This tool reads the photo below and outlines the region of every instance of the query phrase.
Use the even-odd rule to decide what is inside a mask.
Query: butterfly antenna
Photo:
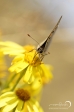
[[[34,39],[34,38],[29,35],[31,34],[26,34],[31,38],[38,44],[40,43]]]

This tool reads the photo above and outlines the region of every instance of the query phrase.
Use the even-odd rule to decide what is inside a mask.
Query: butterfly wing
[[[46,40],[42,42],[42,44],[37,47],[37,52],[40,53],[45,53],[47,49],[51,42],[52,38],[56,31],[60,22],[62,18],[62,15],[54,28],[51,32],[49,36],[45,39]]]

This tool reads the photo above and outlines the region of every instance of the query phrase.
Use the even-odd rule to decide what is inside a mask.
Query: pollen
[[[24,101],[26,101],[30,99],[30,95],[28,91],[23,89],[18,89],[17,91],[16,89],[16,94],[18,97],[20,99]]]
[[[25,47],[24,45],[24,49],[28,52],[32,51],[36,48],[34,46],[30,45],[26,45]]]
[[[29,63],[30,65],[35,66],[42,64],[41,63],[41,59],[40,61],[39,54],[36,52],[37,51],[33,49],[33,50],[25,53],[25,61]]]

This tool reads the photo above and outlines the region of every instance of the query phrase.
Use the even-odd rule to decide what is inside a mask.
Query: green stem
[[[11,90],[12,92],[14,90],[21,79],[25,73],[28,67],[26,67],[20,74],[19,78],[18,79]]]
[[[15,77],[16,74],[14,74],[8,82],[7,80],[3,87],[3,89],[7,88],[11,82],[12,82]]]

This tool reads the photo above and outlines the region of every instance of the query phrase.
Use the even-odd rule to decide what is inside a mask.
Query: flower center
[[[30,95],[28,91],[23,89],[18,89],[17,91],[16,89],[16,94],[19,98],[20,99],[24,101],[26,101],[30,99]]]
[[[33,50],[33,47],[27,46],[26,46],[28,48],[24,48],[26,49],[25,56],[25,61],[34,66],[36,66],[40,64],[41,64],[41,59],[40,61],[39,55],[34,48]]]

